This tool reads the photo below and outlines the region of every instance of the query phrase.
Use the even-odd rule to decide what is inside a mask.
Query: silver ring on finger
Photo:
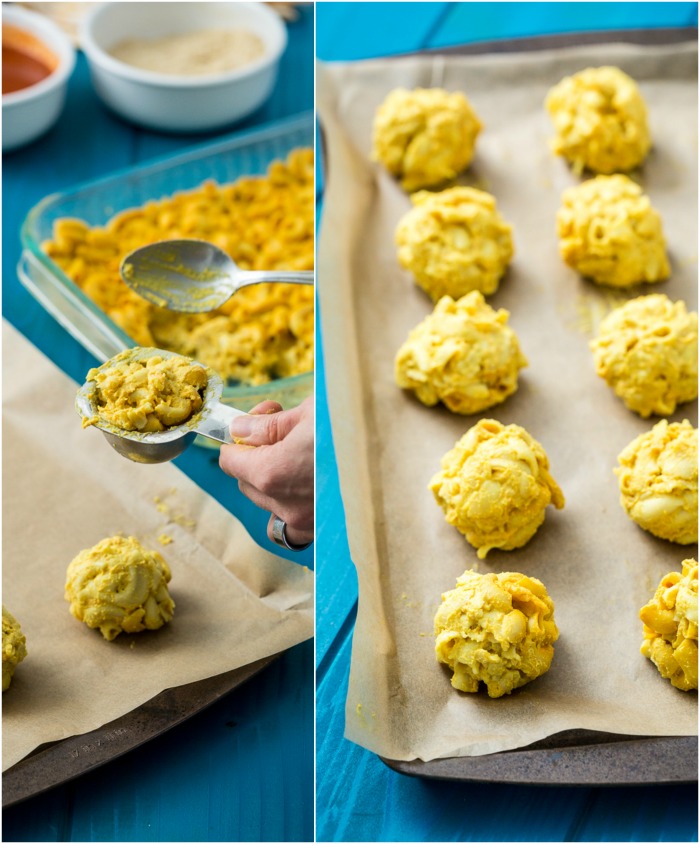
[[[301,551],[307,548],[311,545],[311,542],[299,545],[295,545],[289,542],[286,536],[286,522],[277,516],[273,514],[273,519],[271,531],[273,540],[280,546],[292,551]]]

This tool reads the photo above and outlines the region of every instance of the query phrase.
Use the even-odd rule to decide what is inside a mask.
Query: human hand
[[[230,427],[231,435],[240,443],[222,446],[219,461],[221,469],[227,474],[238,479],[239,488],[253,503],[272,514],[268,526],[268,537],[274,541],[271,532],[275,515],[286,523],[285,534],[291,545],[305,545],[314,539],[314,433],[313,400],[310,396],[298,407],[285,411],[278,402],[265,401],[253,408],[250,414],[234,418]]]

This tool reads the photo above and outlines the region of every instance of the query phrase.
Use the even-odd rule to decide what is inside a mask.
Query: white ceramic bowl
[[[47,131],[57,120],[64,106],[67,83],[75,63],[75,51],[69,39],[59,27],[41,15],[27,11],[23,8],[2,3],[2,21],[28,33],[43,43],[58,60],[57,68],[46,78],[31,86],[2,96],[2,152],[14,150],[34,140]]]
[[[233,2],[115,2],[98,5],[87,17],[82,28],[80,40],[89,64],[94,87],[106,105],[126,119],[142,126],[173,132],[204,131],[223,127],[247,116],[268,98],[276,81],[279,61],[287,42],[286,28],[278,15],[261,3]],[[218,28],[223,26],[252,31],[264,42],[265,52],[259,59],[236,70],[204,76],[186,76],[163,74],[140,69],[113,58],[108,51],[127,38],[159,38],[200,29]]]

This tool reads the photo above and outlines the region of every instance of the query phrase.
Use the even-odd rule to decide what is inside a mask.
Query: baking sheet
[[[95,730],[41,746],[4,772],[2,778],[2,806],[8,807],[93,770],[135,748],[186,720],[247,681],[278,658],[278,653],[232,671],[192,683],[165,690],[143,705]]]
[[[564,730],[584,729],[633,735],[697,735],[696,695],[677,692],[638,654],[642,628],[637,615],[661,576],[697,550],[660,541],[633,526],[620,507],[612,469],[621,448],[652,424],[629,413],[596,375],[586,343],[611,305],[656,289],[696,307],[697,221],[697,61],[695,44],[652,48],[609,43],[526,56],[428,57],[319,67],[318,104],[328,150],[328,181],[320,247],[321,317],[328,371],[329,399],[352,555],[357,568],[360,596],[346,712],[346,736],[392,761],[477,755],[521,747]],[[368,162],[373,111],[389,90],[399,86],[437,85],[466,91],[486,126],[471,170],[460,181],[490,190],[515,230],[516,258],[491,305],[508,309],[530,363],[515,397],[484,415],[524,425],[548,450],[553,472],[568,498],[564,511],[550,514],[535,538],[519,552],[491,552],[484,563],[444,519],[425,488],[442,455],[478,417],[458,418],[443,410],[425,408],[393,386],[393,355],[411,327],[431,311],[430,303],[397,265],[392,239],[395,225],[410,200],[384,171]],[[602,63],[620,65],[637,79],[650,106],[654,151],[638,177],[663,216],[674,270],[671,281],[615,295],[578,278],[559,261],[554,221],[562,189],[576,182],[564,162],[548,153],[551,128],[542,105],[547,90],[565,74]],[[469,566],[484,571],[519,570],[543,579],[555,600],[561,634],[550,673],[505,699],[457,694],[433,657],[432,618],[443,591]],[[694,418],[694,408],[686,406],[672,418]]]
[[[3,325],[3,602],[18,619],[27,638],[28,657],[17,669],[10,689],[3,694],[3,771],[40,745],[96,729],[135,709],[166,689],[209,678],[276,654],[313,636],[313,575],[309,570],[263,550],[252,541],[243,525],[171,464],[148,466],[133,463],[114,453],[98,430],[82,429],[74,405],[76,386],[8,324]],[[73,618],[63,597],[67,564],[80,550],[116,533],[130,534],[163,554],[173,572],[170,590],[176,605],[174,620],[159,630],[130,636],[123,634],[111,643]],[[163,533],[173,540],[163,548],[157,540]]]

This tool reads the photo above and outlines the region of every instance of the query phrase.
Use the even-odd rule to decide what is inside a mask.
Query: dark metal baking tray
[[[581,730],[572,730],[560,733],[519,749],[473,757],[454,757],[423,762],[418,760],[405,762],[381,758],[383,762],[395,771],[413,776],[447,780],[547,786],[614,786],[674,784],[697,781],[698,775],[698,738],[690,736],[670,737],[650,737],[628,736]]]
[[[425,762],[419,760],[399,761],[378,757],[391,769],[410,776],[448,780],[548,786],[611,786],[674,784],[698,781],[698,736],[645,737],[620,735],[584,730],[569,730],[546,738],[523,748],[479,756],[438,759]],[[535,51],[607,43],[631,43],[650,46],[698,41],[698,28],[677,28],[588,32],[492,41],[422,51],[413,55],[439,55],[452,56]]]
[[[120,756],[176,726],[215,702],[250,679],[278,658],[282,654],[275,654],[234,670],[203,680],[166,690],[136,709],[94,731],[43,745],[3,773],[2,808],[11,806],[88,772]]]

